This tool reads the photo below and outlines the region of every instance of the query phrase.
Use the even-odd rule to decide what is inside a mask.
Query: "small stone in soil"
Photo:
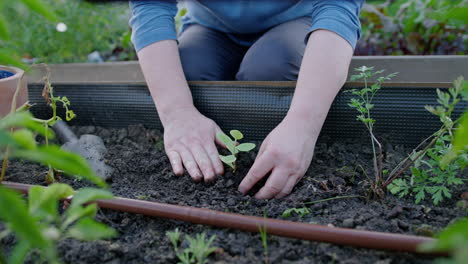
[[[346,219],[343,222],[342,226],[346,228],[350,228],[354,227],[355,223],[354,224],[354,219],[350,218]]]
[[[226,182],[226,187],[228,187],[228,188],[234,185],[234,181],[230,179]]]
[[[227,202],[227,203],[229,206],[233,206],[237,203],[236,202],[233,198],[229,198]]]

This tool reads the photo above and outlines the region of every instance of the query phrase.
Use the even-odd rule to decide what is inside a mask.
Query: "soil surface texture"
[[[372,177],[372,152],[368,138],[343,142],[331,142],[324,137],[319,138],[310,169],[287,198],[266,201],[253,198],[253,192],[246,196],[241,195],[237,189],[239,184],[253,163],[259,146],[250,153],[241,153],[237,172],[233,174],[229,168],[225,168],[226,173],[211,183],[195,183],[188,175],[176,176],[172,173],[170,163],[165,155],[161,132],[147,129],[142,126],[131,126],[126,129],[109,129],[91,126],[74,128],[77,135],[94,134],[102,137],[108,149],[105,161],[115,169],[109,182],[111,190],[116,196],[212,209],[221,211],[274,218],[340,227],[414,235],[431,235],[457,219],[466,216],[466,211],[456,206],[466,186],[459,186],[453,190],[453,198],[435,206],[428,200],[416,205],[413,197],[399,198],[388,193],[383,200],[368,197],[369,183],[361,167],[366,168],[368,176]],[[178,259],[165,232],[179,228],[183,234],[194,235],[205,231],[208,237],[215,234],[214,246],[218,248],[209,258],[209,263],[265,263],[266,259],[259,234],[186,223],[179,221],[103,210],[99,210],[97,219],[115,228],[120,233],[117,238],[105,241],[83,242],[68,239],[59,243],[60,255],[64,263],[178,263]],[[435,258],[411,254],[363,249],[273,236],[268,236],[268,263],[431,263]],[[29,162],[11,161],[6,181],[45,185],[46,168]],[[385,167],[390,168],[402,160],[412,149],[404,146],[390,144],[384,141]],[[307,207],[311,212],[302,217],[294,213],[288,218],[283,218],[282,214],[287,208],[298,208]],[[64,176],[62,180],[76,188],[90,185]],[[307,203],[338,196],[358,196],[354,198],[339,199],[303,205]],[[180,247],[187,246],[186,240]],[[466,170],[463,177],[467,179]]]

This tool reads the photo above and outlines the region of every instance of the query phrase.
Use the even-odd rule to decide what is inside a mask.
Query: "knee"
[[[303,53],[302,53],[290,48],[279,41],[278,43],[271,43],[266,47],[258,48],[257,46],[252,52],[248,52],[241,64],[238,72],[236,76],[236,80],[247,81],[286,81],[297,80]]]
[[[208,70],[207,64],[203,63],[203,59],[199,57],[196,53],[190,52],[181,48],[179,49],[182,68],[187,81],[188,81],[211,80],[209,68]]]

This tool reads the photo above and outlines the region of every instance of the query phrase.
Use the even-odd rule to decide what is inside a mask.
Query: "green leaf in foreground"
[[[21,0],[29,9],[35,12],[40,14],[49,20],[54,22],[58,22],[58,18],[54,12],[53,12],[49,9],[47,4],[40,0]]]
[[[117,234],[115,230],[103,224],[89,218],[84,218],[86,219],[79,220],[74,226],[69,229],[68,234],[72,237],[81,240],[89,241],[94,240],[115,237]]]
[[[111,199],[113,198],[113,194],[109,191],[100,189],[92,188],[82,188],[75,193],[73,197],[72,204],[71,202],[70,208],[78,207],[87,203],[93,201],[100,199]]]
[[[11,50],[3,48],[0,48],[0,64],[5,65],[9,65],[18,67],[22,69],[26,69],[27,67],[27,65],[21,61],[21,59],[14,55],[15,53]]]
[[[419,250],[426,252],[437,251],[449,251],[454,258],[454,262],[449,263],[456,263],[460,264],[465,263],[468,256],[468,251],[466,250],[468,247],[468,219],[466,217],[460,220],[449,226],[447,228],[437,235],[437,240],[433,242],[426,243],[419,247]]]
[[[1,13],[0,15],[0,39],[9,40],[10,37],[9,36],[8,27],[7,27],[5,19],[3,15]]]
[[[103,187],[107,185],[104,180],[95,174],[86,161],[80,155],[62,150],[60,147],[51,145],[52,146],[41,146],[33,150],[19,150],[12,152],[12,157],[20,158],[52,166],[52,167],[72,175],[80,176],[92,182],[101,187]]]
[[[58,218],[58,201],[72,195],[74,191],[69,185],[56,183],[51,185],[47,187],[39,186],[33,186],[29,191],[29,210],[31,215],[39,217],[41,219],[45,217]]]
[[[30,131],[32,130],[24,129],[19,129],[21,130],[17,130],[12,133],[12,139],[20,146],[26,149],[35,149],[37,146],[33,132]]]
[[[9,114],[0,120],[0,129],[5,129],[13,127],[22,127],[27,128],[43,136],[47,136],[49,138],[54,138],[54,134],[52,130],[47,128],[47,129],[41,124],[33,120],[33,117],[31,113],[27,111],[23,111],[19,112],[16,112]]]
[[[28,212],[26,204],[19,194],[0,185],[0,218],[9,224],[9,228],[19,236],[21,240],[28,241],[33,247],[43,247],[47,245],[47,240],[43,236],[36,221]]]

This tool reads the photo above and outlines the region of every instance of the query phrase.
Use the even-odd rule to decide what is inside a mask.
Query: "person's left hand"
[[[271,172],[266,184],[256,193],[255,198],[260,199],[281,198],[289,194],[297,183],[303,177],[311,162],[317,137],[320,131],[320,127],[317,128],[310,122],[296,118],[290,118],[286,117],[275,129],[271,131],[262,144],[253,166],[240,184],[239,189],[241,193],[245,194],[260,180]]]

